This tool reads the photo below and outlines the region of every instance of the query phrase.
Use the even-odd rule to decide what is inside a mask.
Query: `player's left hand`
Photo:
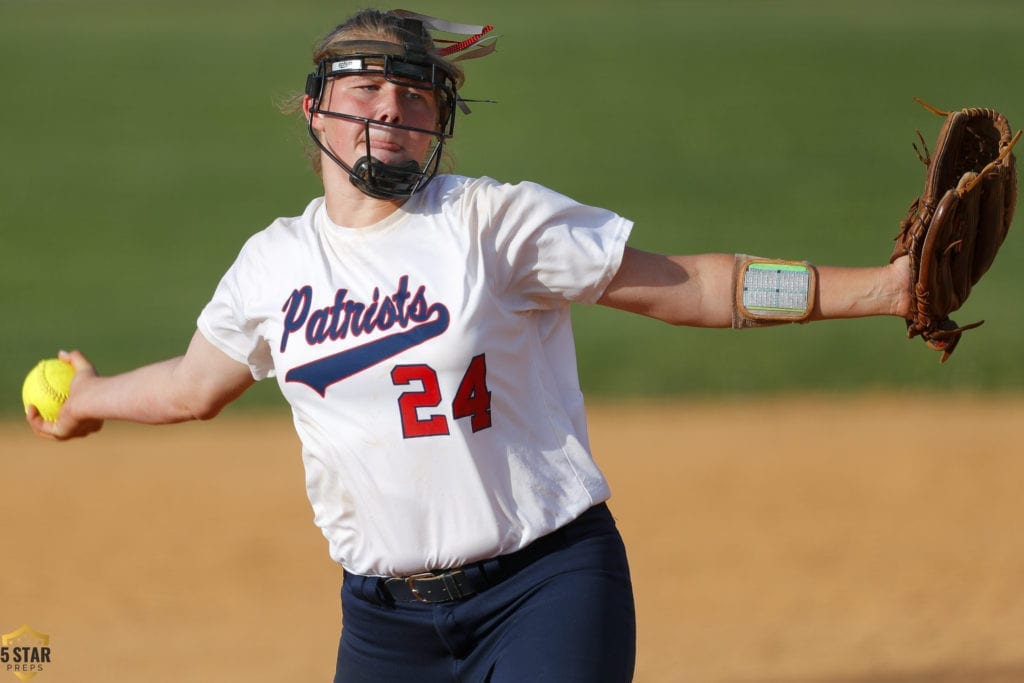
[[[994,109],[966,108],[956,111],[941,111],[919,100],[920,104],[945,119],[933,152],[917,150],[927,169],[924,191],[912,203],[901,225],[890,260],[909,254],[913,282],[911,310],[906,322],[908,337],[920,336],[929,347],[942,353],[941,361],[946,361],[958,344],[963,332],[980,326],[984,320],[961,326],[949,317],[965,303],[974,287],[991,266],[1008,232],[1015,212],[1017,190],[1014,148],[1021,136],[1021,130],[1014,134],[1005,116]]]
[[[905,254],[895,259],[888,267],[891,275],[895,293],[893,297],[893,303],[892,314],[907,319],[912,318],[913,291],[914,283],[909,254]]]

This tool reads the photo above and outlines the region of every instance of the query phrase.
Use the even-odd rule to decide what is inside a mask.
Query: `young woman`
[[[87,435],[110,418],[157,424],[212,418],[256,381],[274,375],[291,406],[302,445],[308,495],[332,556],[344,569],[342,597],[344,620],[335,681],[628,681],[633,675],[636,619],[623,543],[606,505],[610,489],[591,457],[570,324],[569,303],[600,304],[682,325],[719,327],[907,313],[910,281],[905,258],[879,268],[847,269],[761,261],[729,254],[663,256],[625,246],[633,223],[607,210],[585,206],[543,187],[437,173],[460,99],[462,72],[449,58],[465,50],[486,50],[487,27],[466,27],[407,13],[365,10],[338,27],[319,45],[302,102],[325,191],[297,217],[280,219],[248,240],[198,319],[198,329],[184,355],[112,377],[99,377],[81,352],[64,355],[78,372],[57,422],[45,422],[32,410],[28,422],[40,436],[60,440]],[[793,294],[797,301],[747,299],[763,275]],[[462,31],[474,37],[443,51],[435,46],[428,28]]]

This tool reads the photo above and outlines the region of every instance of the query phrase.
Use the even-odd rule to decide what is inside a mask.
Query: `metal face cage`
[[[347,172],[352,183],[367,195],[382,199],[406,199],[424,187],[438,174],[445,140],[453,136],[455,111],[458,101],[456,84],[451,75],[424,53],[399,44],[373,41],[358,41],[353,44],[353,53],[330,57],[321,61],[316,71],[308,75],[305,92],[311,99],[308,131],[315,144],[334,162]],[[405,87],[433,91],[437,94],[438,110],[437,129],[431,130],[387,122],[322,108],[323,98],[330,81],[348,76],[365,74],[382,75],[389,82]],[[371,127],[394,128],[432,136],[433,142],[425,159],[398,165],[384,163],[371,155]],[[353,166],[347,165],[317,136],[312,126],[312,118],[315,114],[352,121],[364,125],[365,153]],[[363,52],[360,47],[374,50]]]

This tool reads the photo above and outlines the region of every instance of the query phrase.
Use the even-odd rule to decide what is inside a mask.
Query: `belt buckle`
[[[432,603],[429,599],[421,595],[416,586],[416,582],[419,580],[431,579],[438,578],[431,572],[422,572],[404,578],[405,583],[416,600],[422,603]]]

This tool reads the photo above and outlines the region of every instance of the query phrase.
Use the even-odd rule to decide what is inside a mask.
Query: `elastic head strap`
[[[497,35],[492,34],[493,25],[473,25],[449,21],[413,12],[408,10],[397,9],[390,12],[399,16],[415,20],[430,29],[456,35],[463,35],[468,37],[457,41],[445,39],[435,38],[435,42],[448,44],[437,52],[440,56],[447,57],[454,55],[453,61],[481,57],[494,51]],[[478,49],[464,54],[458,54],[482,43],[486,43],[486,50],[481,50],[485,45],[479,45]]]

